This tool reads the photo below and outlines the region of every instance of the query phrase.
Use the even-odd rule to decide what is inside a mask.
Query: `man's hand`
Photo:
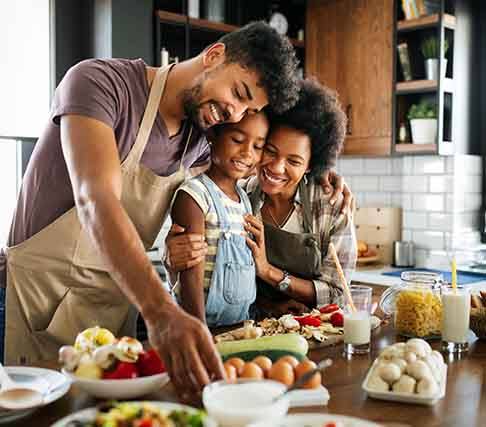
[[[166,261],[171,272],[174,273],[182,271],[193,267],[203,261],[207,252],[207,244],[204,238],[201,234],[191,233],[185,232],[185,229],[177,224],[173,224],[170,229],[165,241],[166,247]]]
[[[202,322],[186,313],[174,303],[165,303],[163,313],[157,315],[146,320],[149,340],[151,345],[155,348],[165,362],[171,380],[178,395],[183,401],[194,404],[200,401],[200,394],[203,387],[211,381],[225,378],[223,364],[214,344],[210,332]]]
[[[335,204],[338,198],[341,193],[343,194],[343,203],[341,209],[341,214],[345,214],[348,210],[352,215],[355,210],[355,200],[354,196],[347,185],[342,177],[332,170],[327,170],[321,177],[320,182],[324,192],[328,194],[332,193],[330,200],[331,205]]]

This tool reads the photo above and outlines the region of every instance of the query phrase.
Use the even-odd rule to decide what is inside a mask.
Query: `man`
[[[150,68],[140,60],[90,60],[82,62],[70,69],[56,91],[50,120],[38,141],[25,175],[7,246],[0,261],[0,270],[6,270],[1,285],[6,288],[5,361],[10,364],[31,363],[41,359],[54,359],[61,345],[73,342],[78,331],[97,324],[110,329],[117,335],[135,333],[136,312],[140,312],[147,323],[150,343],[163,357],[177,392],[182,396],[199,392],[210,379],[223,377],[223,368],[207,328],[177,306],[163,287],[145,252],[153,243],[167,212],[173,192],[183,179],[186,169],[204,165],[209,160],[209,148],[203,134],[206,129],[223,122],[237,122],[245,115],[259,111],[267,105],[279,112],[292,106],[297,99],[296,58],[290,43],[264,23],[254,23],[223,37],[196,57],[165,69]]]

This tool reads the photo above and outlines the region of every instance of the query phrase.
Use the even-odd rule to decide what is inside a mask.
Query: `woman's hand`
[[[254,240],[247,236],[246,241],[252,252],[255,261],[256,269],[257,276],[264,276],[269,268],[269,265],[266,254],[264,232],[264,224],[254,216],[247,213],[244,218],[246,222],[245,227],[246,231],[254,236]]]
[[[343,177],[339,175],[333,170],[327,170],[321,177],[320,182],[324,192],[327,194],[332,193],[330,200],[331,205],[334,205],[338,198],[341,193],[343,194],[343,202],[341,208],[341,214],[345,214],[348,210],[352,215],[355,209],[355,200],[354,196],[347,185],[344,181]]]

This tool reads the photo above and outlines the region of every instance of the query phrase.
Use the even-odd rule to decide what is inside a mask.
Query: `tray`
[[[362,384],[362,389],[371,397],[377,399],[406,403],[410,403],[429,406],[432,406],[445,396],[447,377],[447,365],[443,364],[443,370],[439,387],[439,391],[437,395],[432,397],[425,397],[415,394],[389,391],[387,392],[382,392],[370,389],[367,385],[372,372],[377,366],[380,360],[377,358],[369,369],[364,381]]]

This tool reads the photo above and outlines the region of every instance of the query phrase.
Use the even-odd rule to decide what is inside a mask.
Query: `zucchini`
[[[257,352],[263,352],[271,350],[278,350],[290,352],[305,356],[308,351],[308,344],[305,338],[295,333],[283,334],[271,336],[265,336],[260,338],[231,341],[226,341],[217,343],[216,346],[220,354],[224,358],[230,354],[256,351]]]
[[[257,351],[248,351],[228,354],[222,357],[224,363],[228,359],[235,357],[242,359],[246,362],[251,361],[258,356],[265,356],[272,360],[272,362],[275,362],[282,357],[289,355],[295,357],[299,362],[305,359],[306,357],[300,353],[298,353],[288,350],[264,350],[260,351],[256,350]]]

